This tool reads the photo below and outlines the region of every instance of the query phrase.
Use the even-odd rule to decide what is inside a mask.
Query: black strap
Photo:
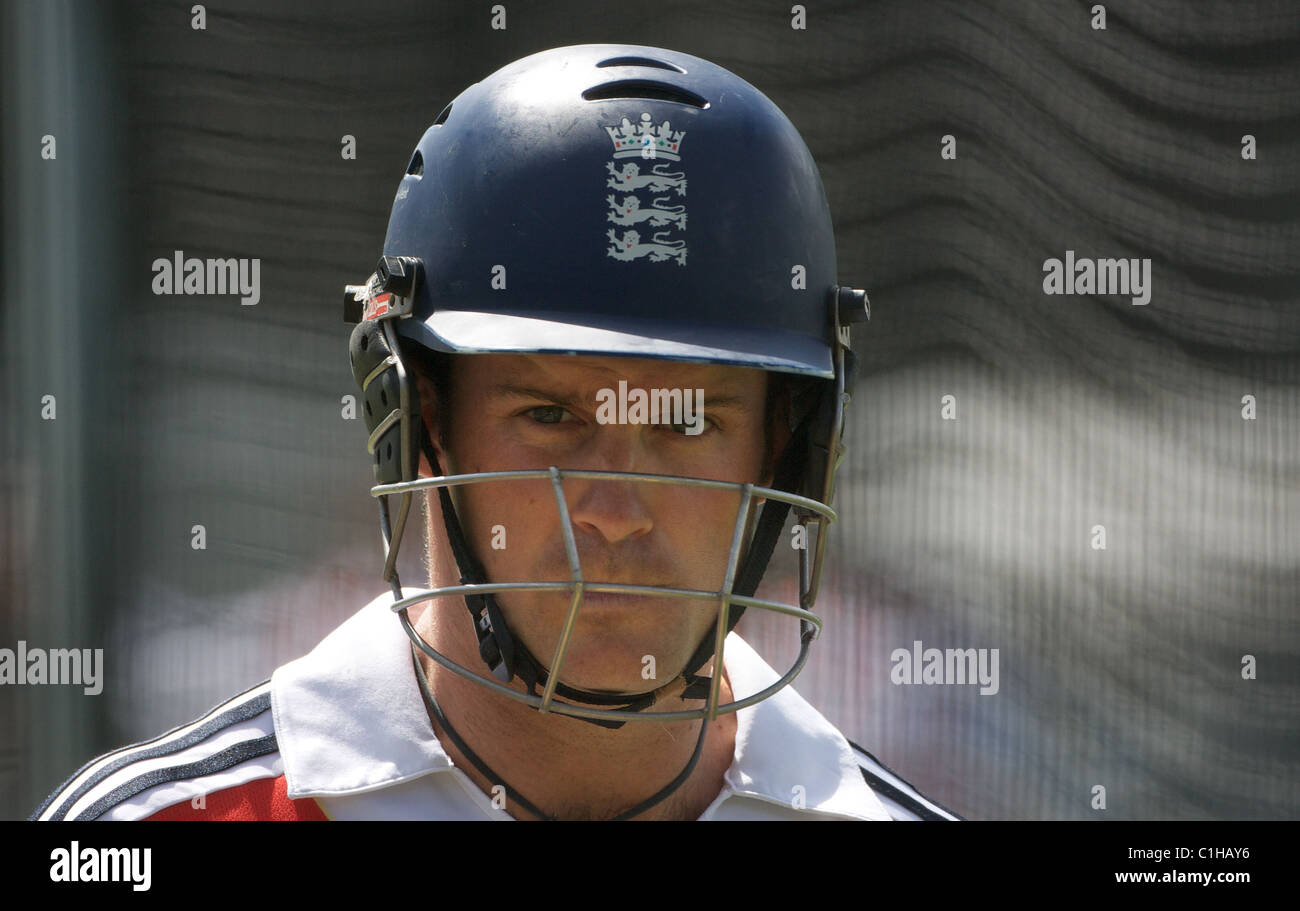
[[[500,784],[514,801],[530,813],[543,820],[554,821],[556,818],[544,813],[507,784],[482,760],[476,754],[451,726],[442,712],[428,685],[427,679],[420,665],[412,643],[412,655],[414,670],[424,702],[437,721],[458,749],[488,781]]]
[[[421,693],[426,705],[457,748],[489,782],[495,782],[505,790],[507,796],[527,811],[542,820],[554,821],[558,818],[545,813],[510,786],[483,761],[454,730],[437,704],[412,644],[412,656],[415,672]],[[698,764],[708,727],[708,719],[703,719],[695,748],[686,766],[673,780],[650,797],[613,817],[611,821],[626,821],[646,811],[659,803],[680,787]]]

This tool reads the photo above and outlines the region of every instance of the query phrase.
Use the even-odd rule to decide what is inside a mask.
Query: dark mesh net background
[[[791,29],[789,4],[507,3],[507,29],[492,30],[490,5],[243,2],[208,5],[206,31],[191,29],[189,3],[14,3],[4,6],[4,268],[0,501],[0,646],[104,647],[105,689],[0,686],[0,814],[20,818],[93,754],[163,732],[268,676],[385,589],[363,422],[340,416],[352,384],[340,292],[374,268],[396,183],[421,132],[459,91],[510,61],[553,45],[614,41],[667,47],[708,58],[755,84],[791,116],[819,164],[836,224],[841,281],[870,291],[873,318],[855,337],[862,358],[821,601],[827,627],[795,687],[845,732],[934,798],[972,818],[1294,818],[1300,810],[1297,722],[1300,652],[1300,9],[1294,2],[1112,2],[1100,31],[1086,2],[808,3],[806,30]],[[152,294],[150,263],[179,249],[188,256],[261,258],[261,301]],[[1135,307],[1127,295],[1045,295],[1043,262],[1074,255],[1151,259],[1151,303]],[[892,652],[922,646],[999,649],[999,688],[892,684]],[[406,539],[406,584],[421,584],[418,531]],[[761,622],[741,627],[767,655],[784,654]],[[790,574],[775,570],[764,591],[790,596]],[[39,157],[43,134],[57,136],[57,160]],[[41,418],[44,395],[57,397],[57,420]],[[356,160],[340,157],[343,136],[356,137]],[[197,524],[206,528],[206,550],[190,546]],[[1092,808],[1095,786],[1106,788],[1106,810]]]

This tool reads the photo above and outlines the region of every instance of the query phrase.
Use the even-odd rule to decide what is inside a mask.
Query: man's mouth
[[[633,607],[645,605],[652,596],[635,594],[584,590],[582,600],[582,606],[605,607],[615,608],[622,607]]]

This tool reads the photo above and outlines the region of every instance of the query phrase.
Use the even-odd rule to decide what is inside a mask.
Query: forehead
[[[766,391],[767,373],[759,369],[711,364],[688,363],[654,359],[560,355],[510,355],[486,354],[461,356],[455,359],[455,387],[468,393],[486,392],[503,385],[529,386],[535,388],[556,387],[557,391],[581,393],[614,386],[624,380],[630,388],[666,388],[703,389],[706,396],[760,396]]]

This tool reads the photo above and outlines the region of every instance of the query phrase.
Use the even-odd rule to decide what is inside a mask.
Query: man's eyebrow
[[[710,396],[706,394],[702,396],[705,411],[720,410],[732,410],[747,414],[752,411],[751,406],[740,396]]]
[[[567,407],[573,407],[579,401],[577,396],[567,393],[508,383],[502,383],[491,386],[489,392],[492,396],[549,401]],[[719,410],[730,410],[748,414],[753,410],[745,399],[736,395],[710,396],[706,392],[702,397],[706,411]],[[593,396],[588,404],[593,404],[595,400]],[[651,387],[657,389],[666,387]]]
[[[489,391],[490,395],[497,397],[505,397],[525,399],[537,399],[554,402],[561,405],[570,406],[575,405],[576,399],[571,395],[552,390],[545,390],[508,383],[494,384]]]

